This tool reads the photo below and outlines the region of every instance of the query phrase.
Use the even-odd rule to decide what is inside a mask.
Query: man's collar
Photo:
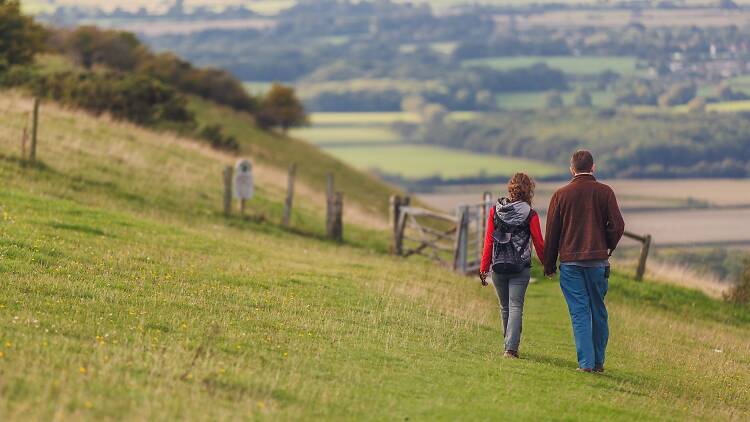
[[[590,172],[586,173],[576,173],[578,174],[574,175],[573,180],[577,180],[583,178],[590,178],[596,180],[594,174]]]

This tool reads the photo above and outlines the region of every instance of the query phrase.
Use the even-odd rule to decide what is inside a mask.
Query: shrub
[[[262,100],[260,107],[256,115],[256,119],[259,126],[265,129],[280,128],[285,132],[290,128],[307,124],[308,120],[304,107],[296,96],[294,88],[275,83]]]
[[[84,109],[96,114],[109,113],[115,118],[131,121],[138,124],[153,125],[164,122],[194,123],[194,116],[187,108],[187,101],[173,88],[149,76],[140,74],[122,74],[111,72],[98,73],[88,72],[69,72],[57,73],[45,76],[35,75],[30,84],[36,95],[49,98],[70,106]]]
[[[239,144],[233,136],[225,136],[221,125],[215,124],[217,125],[208,125],[203,127],[199,133],[200,137],[208,141],[213,148],[235,151],[239,150]]]

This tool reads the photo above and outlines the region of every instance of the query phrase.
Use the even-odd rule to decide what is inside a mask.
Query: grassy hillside
[[[286,168],[292,163],[297,163],[300,176],[321,193],[325,191],[326,176],[328,172],[334,173],[336,189],[345,192],[346,197],[352,199],[375,219],[383,220],[387,214],[388,201],[391,194],[396,193],[396,189],[367,174],[357,171],[352,167],[325,154],[311,144],[286,137],[260,131],[252,123],[249,115],[231,110],[200,99],[193,99],[190,107],[196,114],[200,124],[222,124],[227,134],[235,136],[242,145],[241,154],[247,155],[261,162],[280,168]]]
[[[668,419],[742,420],[750,417],[750,313],[689,291],[614,277],[611,284],[612,341],[605,375],[577,374],[568,318],[557,284],[544,280],[530,286],[521,361],[503,360],[493,291],[420,260],[402,261],[360,247],[342,246],[280,230],[273,223],[279,207],[276,187],[263,188],[256,208],[267,215],[267,221],[220,218],[219,213],[218,171],[229,158],[186,141],[45,106],[40,167],[21,166],[17,159],[19,110],[26,100],[4,95],[0,106],[0,169],[4,182],[0,194],[0,410],[5,420],[192,419],[239,419],[265,416],[276,419],[494,419],[498,418],[599,420]],[[294,221],[303,230],[320,215],[311,192],[304,217]]]

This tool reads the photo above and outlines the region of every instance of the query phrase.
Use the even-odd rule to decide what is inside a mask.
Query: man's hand
[[[487,278],[489,274],[489,272],[481,272],[480,270],[479,275],[482,286],[486,286],[488,285]]]

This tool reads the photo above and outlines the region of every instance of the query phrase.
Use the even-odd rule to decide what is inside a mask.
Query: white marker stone
[[[248,160],[244,159],[237,162],[235,169],[234,184],[234,195],[239,199],[245,200],[252,199],[254,195],[254,184],[252,172],[252,163]]]

